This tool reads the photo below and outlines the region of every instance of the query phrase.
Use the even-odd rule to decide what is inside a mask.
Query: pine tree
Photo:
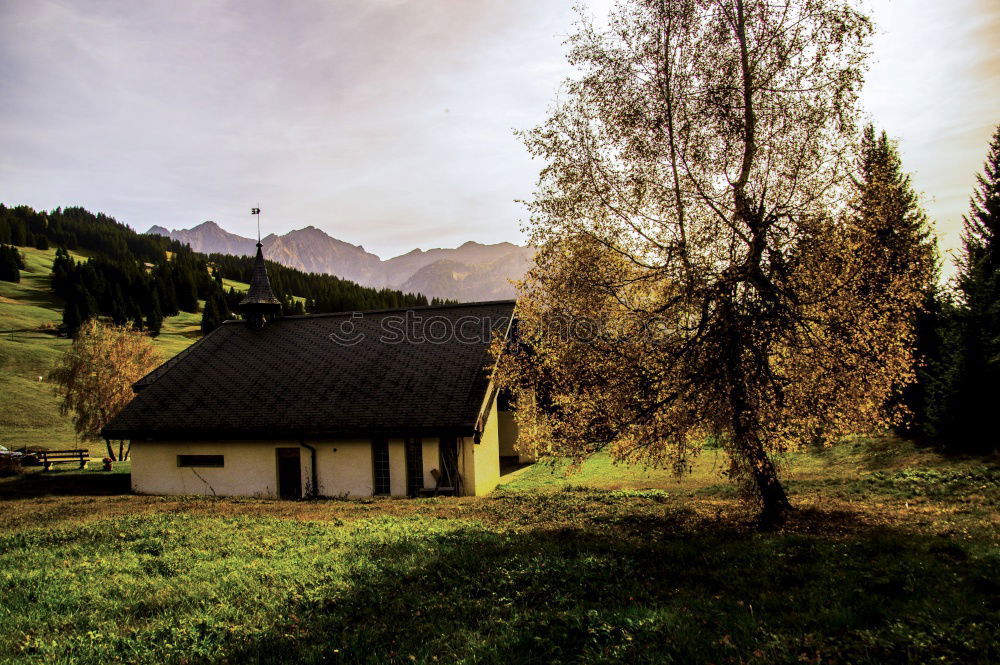
[[[159,335],[162,328],[163,317],[158,309],[153,309],[147,314],[146,321],[146,327],[152,337],[155,337]]]
[[[82,314],[78,303],[73,302],[66,304],[63,313],[62,321],[66,334],[70,337],[74,337],[76,333],[84,322],[84,318]]]
[[[78,330],[89,319],[97,316],[99,311],[95,298],[87,289],[79,284],[74,284],[67,297],[63,315],[63,324],[65,333],[71,337],[75,337]]]
[[[997,447],[996,428],[997,388],[1000,384],[1000,126],[993,137],[983,172],[977,176],[978,186],[970,202],[970,212],[964,219],[962,254],[958,262],[959,270],[957,281],[960,300],[959,315],[960,362],[956,370],[954,405],[949,420],[953,424],[946,442],[951,449],[972,452],[987,452]]]
[[[4,245],[0,245],[0,280],[18,283],[20,280],[19,268],[21,263],[19,252],[15,247]]]
[[[199,311],[197,287],[197,283],[193,275],[189,272],[185,271],[178,275],[177,290],[176,290],[178,306],[181,310],[191,313],[196,313]]]
[[[109,314],[116,326],[123,326],[127,324],[129,320],[129,310],[119,284],[115,283],[113,287],[108,315]]]
[[[11,241],[13,245],[20,246],[25,246],[28,244],[27,239],[27,232],[23,221],[14,219],[11,226]]]
[[[938,269],[936,242],[929,223],[908,175],[904,172],[898,150],[885,131],[878,133],[870,123],[863,131],[860,148],[853,206],[857,224],[862,234],[858,249],[867,265],[878,265],[880,269],[871,272],[872,279],[863,286],[867,292],[892,299],[892,294],[903,286],[902,293],[911,293],[915,287],[924,293],[924,306],[909,312],[909,324],[915,349],[912,378],[918,378],[929,357],[938,353],[933,330],[936,321],[929,308],[936,307]],[[926,422],[926,393],[917,382],[911,382],[889,400],[889,408],[897,412],[899,429],[906,434],[919,434],[921,424]]]
[[[150,299],[145,314],[145,327],[153,337],[158,336],[162,327],[163,317],[157,292],[154,288],[150,293]]]
[[[872,253],[869,259],[884,263],[886,269],[878,272],[883,278],[890,279],[897,275],[908,274],[926,290],[937,282],[936,245],[932,231],[908,176],[903,170],[897,148],[884,131],[877,135],[873,125],[868,125],[863,131],[858,168],[858,176],[855,182],[856,194],[854,205],[858,224],[868,232],[871,241],[865,248]],[[872,284],[872,288],[884,288],[885,284]]]
[[[217,306],[215,298],[209,298],[206,302],[201,323],[201,330],[203,334],[207,335],[221,325],[222,319]]]
[[[128,315],[131,326],[137,331],[142,330],[144,320],[142,311],[138,303],[134,300],[129,302],[128,307],[129,311]]]
[[[53,264],[51,281],[53,293],[60,298],[66,298],[72,286],[75,269],[75,262],[69,255],[65,248],[57,248]]]

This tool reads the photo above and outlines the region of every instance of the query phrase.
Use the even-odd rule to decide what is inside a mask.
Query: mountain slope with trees
[[[9,243],[15,246],[60,246],[53,265],[52,292],[64,302],[63,329],[71,335],[91,316],[106,316],[119,325],[127,323],[157,335],[164,316],[200,312],[199,300],[211,303],[206,330],[235,315],[239,295],[232,289],[225,291],[221,285],[224,278],[247,282],[252,271],[252,256],[206,255],[194,251],[181,242],[163,236],[138,233],[110,217],[77,208],[36,211],[26,205],[9,208],[0,203],[0,244]],[[282,302],[284,313],[294,314],[426,305],[429,300],[421,294],[389,289],[374,289],[328,275],[307,274],[271,262],[268,267],[274,292]],[[80,263],[68,255],[68,250],[85,250],[91,255]],[[2,264],[13,262],[8,250],[3,250]]]

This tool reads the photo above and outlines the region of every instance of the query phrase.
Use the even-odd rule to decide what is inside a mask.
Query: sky
[[[563,42],[572,29],[572,0],[290,0],[282,3],[248,0],[0,0],[0,202],[46,209],[77,204],[112,216],[143,232],[153,225],[186,229],[208,219],[247,237],[257,232],[249,208],[260,205],[264,235],[313,225],[386,258],[412,249],[455,246],[469,240],[523,242],[524,207],[542,164],[532,160],[513,132],[542,122],[568,69]],[[995,126],[1000,122],[1000,0],[863,0],[879,25],[863,103],[872,120],[898,140],[903,159],[947,250],[957,247],[961,220]],[[600,21],[611,0],[591,0],[590,9]]]

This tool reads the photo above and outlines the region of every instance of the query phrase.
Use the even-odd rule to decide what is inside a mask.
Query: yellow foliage
[[[115,417],[133,398],[132,385],[159,365],[160,359],[149,337],[128,326],[120,327],[104,323],[96,319],[90,319],[80,329],[71,346],[62,357],[50,376],[56,383],[56,394],[62,398],[60,409],[63,414],[72,413],[75,430],[84,440],[99,440],[101,429]]]

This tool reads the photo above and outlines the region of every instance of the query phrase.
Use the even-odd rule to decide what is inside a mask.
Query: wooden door
[[[298,499],[302,498],[300,448],[276,448],[277,458],[277,468],[279,497],[283,499]]]
[[[441,478],[441,486],[455,488],[456,495],[459,491],[458,452],[457,438],[453,436],[442,436],[439,443]]]
[[[407,495],[411,497],[417,496],[420,490],[424,488],[423,477],[422,442],[419,437],[405,439],[405,446],[406,479]]]

